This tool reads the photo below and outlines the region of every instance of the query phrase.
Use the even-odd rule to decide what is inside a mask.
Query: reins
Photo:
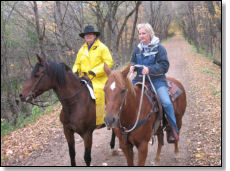
[[[41,107],[48,107],[53,105],[58,102],[58,98],[57,100],[52,103],[53,104],[47,105],[41,105],[36,103],[40,102],[44,102],[44,103],[48,101],[40,101],[30,102],[26,102],[31,104],[34,105]]]
[[[142,83],[142,87],[140,101],[138,111],[137,117],[135,122],[131,128],[129,129],[126,128],[121,125],[120,120],[119,121],[120,128],[123,130],[123,133],[127,133],[126,134],[132,131],[137,128],[138,124],[140,125],[139,126],[143,124],[147,119],[146,118],[139,123],[139,121],[139,120],[142,106],[144,90],[145,80],[146,75],[143,75]],[[124,102],[126,98],[126,97],[125,95],[122,103],[119,109],[118,113],[118,117],[120,117],[120,112],[123,106],[124,106]],[[152,87],[155,93],[156,95],[157,93],[153,84],[150,78],[149,73],[147,76],[149,79]],[[150,118],[152,113],[153,113],[153,112],[152,108],[151,111],[148,113],[147,118]],[[142,67],[143,69],[143,65],[135,65],[135,67]],[[128,76],[131,78],[133,73],[130,74],[132,75]],[[160,105],[158,97],[157,100]]]
[[[138,123],[139,119],[142,106],[143,99],[144,87],[143,85],[142,87],[141,94],[139,106],[137,118],[135,122],[135,123],[132,128],[127,130],[127,128],[121,126],[121,122],[120,125],[120,127],[122,127],[125,133],[128,133],[134,130],[136,127]],[[142,85],[143,84],[144,86],[145,80],[145,75],[143,75]],[[121,106],[120,109],[121,111]]]
[[[82,87],[76,91],[76,92],[73,96],[69,97],[67,97],[59,99],[61,101],[68,100],[74,97],[81,91],[84,86],[83,87],[81,83],[81,85]],[[87,81],[83,83],[86,84],[87,84],[95,78],[95,75],[93,75],[93,77]]]

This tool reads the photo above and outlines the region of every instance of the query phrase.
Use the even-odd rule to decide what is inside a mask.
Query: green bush
[[[2,137],[11,132],[17,129],[22,128],[26,125],[34,123],[35,121],[39,119],[39,117],[47,112],[52,110],[52,106],[48,107],[46,110],[37,106],[33,106],[32,110],[31,111],[31,115],[27,117],[25,113],[19,113],[17,118],[17,122],[16,125],[12,122],[13,121],[9,122],[5,119],[1,119],[1,137]]]

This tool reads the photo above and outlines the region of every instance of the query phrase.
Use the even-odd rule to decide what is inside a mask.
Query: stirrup
[[[178,135],[175,135],[175,132],[177,134],[175,131],[174,133],[175,129],[173,127],[169,126],[166,127],[167,138],[167,142],[170,143],[174,143],[179,140],[179,139]]]

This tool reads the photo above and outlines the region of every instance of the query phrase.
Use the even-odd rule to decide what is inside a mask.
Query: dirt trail
[[[202,105],[203,101],[199,101],[201,105],[199,109],[197,109],[197,99],[201,99],[196,96],[198,91],[202,92],[205,87],[210,90],[210,86],[206,84],[198,86],[197,78],[198,74],[202,74],[202,77],[211,77],[206,73],[200,71],[202,70],[198,65],[206,65],[216,72],[220,73],[220,70],[205,58],[201,59],[205,64],[200,63],[200,58],[195,56],[187,42],[179,34],[163,44],[167,50],[170,63],[170,68],[167,75],[176,78],[184,85],[187,95],[187,108],[183,120],[183,124],[181,129],[179,145],[179,152],[178,156],[174,156],[174,145],[168,144],[165,137],[165,144],[162,149],[160,162],[156,164],[153,162],[156,154],[157,144],[157,138],[154,145],[149,144],[149,151],[145,166],[190,166],[211,165],[220,166],[221,162],[221,156],[220,151],[221,143],[216,143],[214,144],[217,151],[217,160],[213,153],[208,154],[202,151],[206,144],[204,140],[200,140],[197,130],[200,123],[199,117],[200,111],[204,111],[208,106]],[[69,166],[70,162],[66,140],[65,140],[62,128],[55,131],[54,137],[49,138],[48,145],[44,146],[43,149],[39,149],[33,152],[22,161],[18,160],[10,163],[9,165],[26,166]],[[126,160],[123,154],[111,156],[109,143],[111,135],[111,131],[109,131],[105,128],[101,129],[95,130],[93,136],[92,159],[91,165],[96,166],[101,166],[105,165],[112,166],[126,166]],[[76,164],[79,166],[85,166],[83,157],[84,153],[84,149],[83,142],[79,135],[75,134],[76,147]],[[220,140],[221,139],[220,128],[220,113],[217,113],[218,118],[215,119],[218,123],[213,126],[217,127],[213,136]],[[135,165],[137,162],[137,151],[134,147],[135,161]],[[219,97],[215,97],[212,102],[213,103],[220,101]],[[215,85],[216,90],[220,87],[218,81]],[[211,109],[209,111],[217,107],[211,103]],[[118,140],[116,137],[116,148],[118,148]],[[209,78],[214,82],[216,77],[210,75],[215,78]],[[220,108],[219,102],[216,106]],[[207,147],[207,150],[212,150],[211,148]],[[204,162],[208,159],[208,163]],[[197,153],[201,156],[196,156]],[[215,160],[210,157],[215,157]],[[194,87],[195,84],[198,87]]]

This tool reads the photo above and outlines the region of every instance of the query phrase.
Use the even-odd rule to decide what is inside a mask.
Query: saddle
[[[162,130],[166,127],[167,128],[169,124],[169,122],[164,111],[159,98],[155,93],[151,91],[151,88],[149,83],[147,82],[145,82],[145,87],[144,91],[149,101],[152,106],[154,112],[157,112],[157,115],[155,123],[153,129],[152,134],[155,135],[159,134],[163,132]],[[172,101],[176,100],[182,92],[182,91],[174,82],[167,80],[168,92],[170,97]],[[138,82],[134,85],[136,85],[141,88],[142,86],[142,82]],[[162,129],[158,129],[161,127]],[[162,132],[159,132],[160,131]]]
[[[151,105],[152,103],[152,111],[157,113],[156,119],[152,132],[153,135],[156,135],[159,127],[160,127],[161,124],[162,126],[163,114],[163,109],[159,98],[156,94],[151,91],[150,84],[146,82],[145,83],[144,87],[144,92],[146,96],[150,103]],[[142,82],[136,82],[138,83],[134,84],[140,88],[142,87]]]
[[[95,100],[96,98],[95,99],[95,94],[93,88],[91,80],[87,77],[85,76],[81,77],[81,78],[80,82],[86,86],[89,92],[92,99]]]

